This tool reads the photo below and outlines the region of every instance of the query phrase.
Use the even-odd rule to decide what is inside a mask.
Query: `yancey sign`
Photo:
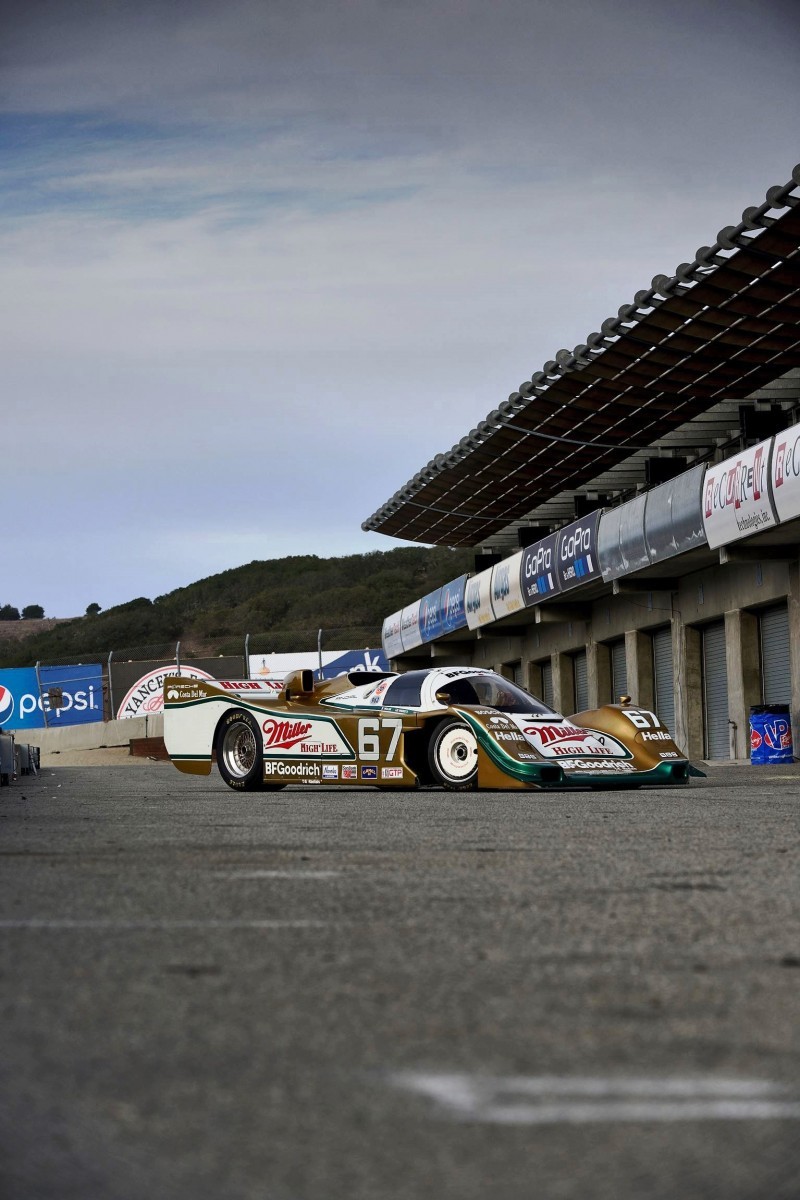
[[[38,680],[35,668],[12,669],[0,671],[0,729],[11,731],[103,721],[102,667],[98,664],[81,664],[73,666],[40,668]],[[58,688],[61,693],[61,705],[52,708],[48,697],[51,689]],[[41,679],[41,694],[38,686]]]
[[[769,439],[709,468],[706,473],[703,491],[703,518],[706,537],[710,548],[716,548],[775,525],[777,521],[770,494],[770,459],[773,441]]]
[[[205,679],[210,680],[215,678],[207,672],[186,665],[179,667],[174,663],[149,671],[133,684],[119,706],[116,719],[125,719],[163,712],[163,687],[165,678],[169,676],[179,676],[183,678]]]

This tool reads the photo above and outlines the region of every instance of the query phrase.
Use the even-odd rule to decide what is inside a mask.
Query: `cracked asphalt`
[[[717,767],[687,788],[589,793],[400,793],[296,787],[247,797],[155,762],[148,769],[59,767],[0,791],[0,1190],[5,1200],[383,1200],[673,1199],[796,1200],[800,1193],[800,767]]]

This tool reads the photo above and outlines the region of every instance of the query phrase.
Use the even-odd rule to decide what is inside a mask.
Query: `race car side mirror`
[[[313,671],[307,668],[290,672],[286,677],[284,683],[285,696],[287,701],[297,695],[311,695],[314,690],[314,684]]]
[[[445,706],[449,706],[451,702],[451,697],[448,691],[441,689],[435,693],[435,698],[437,702]]]

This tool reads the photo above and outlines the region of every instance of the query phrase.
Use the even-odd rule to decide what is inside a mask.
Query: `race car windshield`
[[[436,691],[437,699],[452,705],[490,707],[502,712],[513,713],[549,715],[554,711],[541,701],[537,700],[517,685],[497,675],[476,675],[448,682]]]

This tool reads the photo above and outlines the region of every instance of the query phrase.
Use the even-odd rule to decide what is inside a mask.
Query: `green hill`
[[[245,635],[250,634],[252,652],[315,649],[318,628],[325,631],[324,644],[329,649],[379,645],[382,621],[387,615],[472,568],[473,551],[403,546],[390,551],[326,559],[311,555],[253,562],[206,578],[152,600],[140,597],[95,615],[59,623],[54,628],[10,641],[0,641],[0,667],[105,657],[112,649],[119,658],[132,649],[166,647],[180,640],[182,657],[241,652]]]

